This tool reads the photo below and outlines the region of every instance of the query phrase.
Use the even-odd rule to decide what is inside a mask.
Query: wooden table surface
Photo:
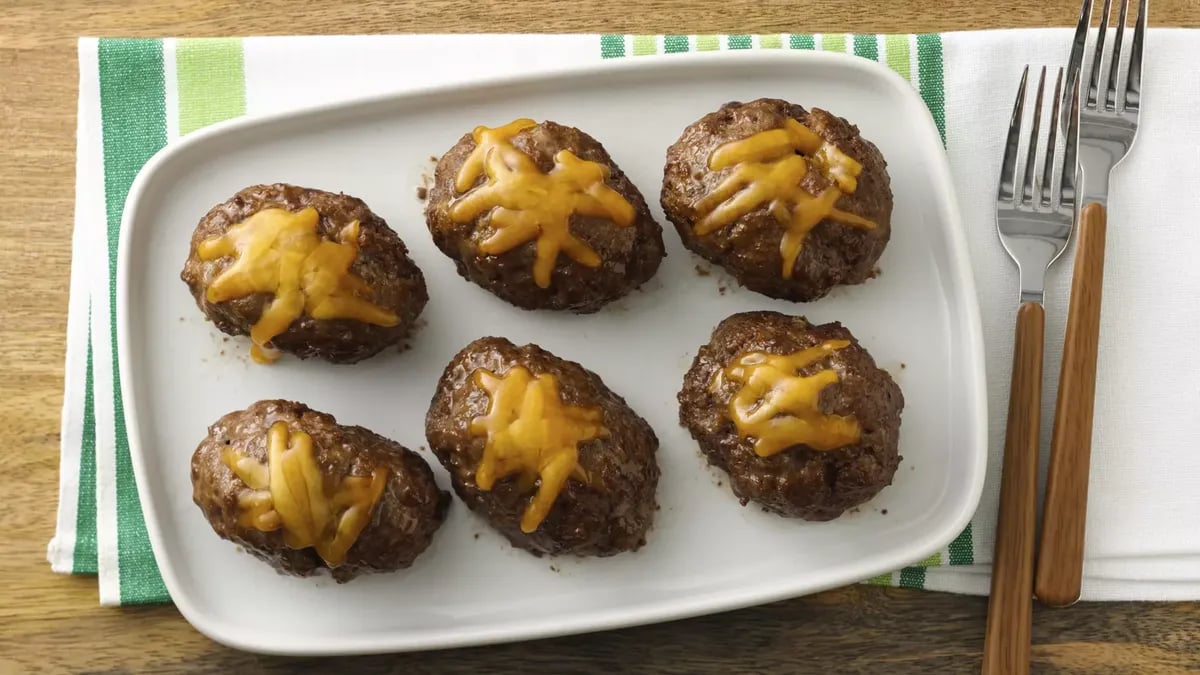
[[[53,531],[72,215],[78,36],[202,36],[293,33],[434,32],[903,32],[1072,25],[1078,0],[943,0],[939,9],[926,0],[903,0],[824,3],[807,0],[610,0],[578,6],[553,0],[428,0],[408,2],[309,0],[305,2],[218,0],[8,0],[0,18],[0,188],[4,207],[0,212],[0,354],[9,374],[0,380],[0,427],[3,431],[0,526],[0,672],[141,672],[314,672],[330,670],[370,673],[637,670],[649,672],[890,672],[959,673],[978,671],[987,599],[857,586],[757,608],[673,623],[521,644],[429,653],[325,660],[258,657],[218,646],[192,630],[173,607],[99,608],[96,579],[53,576],[45,560],[45,546]],[[1068,609],[1035,611],[1034,672],[1089,673],[1177,673],[1200,671],[1200,604],[1086,603]],[[1200,1],[1155,0],[1152,25],[1200,26]]]

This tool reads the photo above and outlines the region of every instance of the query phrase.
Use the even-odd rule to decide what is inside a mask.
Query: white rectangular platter
[[[223,644],[268,653],[327,654],[430,649],[543,637],[681,618],[811,593],[897,569],[942,549],[966,526],[979,500],[984,475],[986,414],[981,329],[970,267],[946,159],[930,115],[908,83],[874,62],[828,53],[782,52],[648,57],[541,75],[400,94],[268,118],[240,120],[196,133],[162,151],[139,175],[127,202],[120,244],[118,302],[120,370],[133,463],[154,552],[173,602],[197,629]],[[643,550],[606,559],[540,558],[513,549],[456,500],[432,545],[409,570],[336,584],[327,578],[284,577],[214,534],[191,498],[188,460],[209,425],[222,415],[263,398],[293,398],[421,450],[446,490],[450,481],[424,446],[423,419],[440,373],[455,351],[483,334],[536,343],[595,371],[653,426],[660,440],[660,510]],[[880,278],[809,304],[779,302],[741,289],[719,269],[704,277],[657,206],[666,149],[686,125],[725,102],[768,96],[829,110],[856,123],[887,159],[895,198],[892,240],[880,262]],[[900,383],[906,398],[901,435],[902,463],[894,481],[875,500],[833,522],[809,524],[742,507],[679,424],[675,394],[696,350],[728,314],[751,309],[772,309],[845,324]],[[430,240],[416,193],[437,157],[477,124],[497,126],[522,116],[580,127],[599,140],[646,197],[663,228],[669,254],[654,280],[628,297],[591,316],[519,311],[463,280]],[[426,276],[431,299],[409,349],[345,367],[287,357],[271,367],[250,362],[246,338],[225,338],[203,319],[179,277],[192,229],[207,210],[249,184],[285,182],[358,196],[399,233]]]

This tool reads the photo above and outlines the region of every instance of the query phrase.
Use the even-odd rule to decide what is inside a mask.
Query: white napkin
[[[1146,46],[1142,128],[1135,148],[1112,181],[1083,595],[1085,599],[1200,600],[1200,417],[1200,356],[1192,347],[1193,331],[1200,330],[1200,238],[1192,232],[1193,186],[1200,181],[1200,95],[1194,62],[1200,51],[1200,30],[1151,30]],[[76,232],[71,288],[59,520],[47,555],[56,572],[99,572],[103,604],[166,601],[149,550],[136,535],[141,511],[121,497],[117,477],[124,470],[113,386],[105,245],[105,184],[97,42],[81,40]],[[1017,273],[994,233],[994,199],[1002,141],[1023,64],[1064,64],[1071,34],[1070,29],[946,33],[940,37],[946,140],[979,291],[987,350],[991,454],[986,488],[965,547],[875,582],[979,594],[987,593],[997,504],[1017,292]],[[244,70],[244,113],[257,114],[410,87],[597,61],[603,57],[637,58],[644,53],[715,48],[816,48],[875,51],[883,63],[910,46],[912,78],[918,82],[918,40],[909,36],[703,36],[571,36],[421,36],[248,38],[237,42],[237,67]],[[1048,450],[1072,262],[1069,252],[1051,269],[1047,283],[1043,463]],[[176,49],[186,41],[162,40],[161,46],[168,142],[182,131]],[[214,72],[232,66],[227,54],[212,61]],[[278,72],[306,72],[304,86]]]
[[[1138,137],[1130,155],[1117,169],[1111,183],[1085,556],[1083,595],[1084,599],[1200,599],[1200,373],[1200,355],[1195,342],[1200,331],[1200,237],[1196,233],[1194,186],[1200,179],[1200,89],[1197,85],[1194,50],[1200,49],[1200,30],[1150,30],[1145,51],[1142,112]],[[951,34],[944,38],[947,145],[968,237],[980,300],[987,351],[991,445],[988,480],[976,519],[977,562],[991,561],[995,518],[997,506],[1018,284],[1016,268],[1001,248],[994,226],[994,198],[1003,136],[1023,64],[1065,65],[1071,35],[1069,29]],[[1047,279],[1045,377],[1040,485],[1044,485],[1073,261],[1072,248],[1051,269]],[[987,594],[988,566],[928,569],[926,588]]]

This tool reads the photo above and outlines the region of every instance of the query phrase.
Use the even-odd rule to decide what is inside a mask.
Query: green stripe
[[[929,110],[944,145],[946,140],[945,125],[945,102],[942,41],[939,34],[922,34],[916,36],[918,69],[918,85],[921,96]],[[950,565],[974,564],[972,527],[969,522],[967,527],[952,541],[948,548]],[[904,51],[907,58],[908,52],[906,39]],[[890,63],[891,43],[889,43],[889,65]]]
[[[737,35],[730,35],[728,38],[728,48],[731,50],[746,50],[752,48],[752,39],[750,35],[742,34]]]
[[[899,586],[905,588],[923,589],[925,582],[925,567],[907,567],[900,571]]]
[[[95,427],[93,360],[91,325],[91,306],[89,300],[87,347],[85,369],[85,388],[78,487],[75,545],[73,555],[72,571],[76,574],[94,574],[98,572],[97,546],[96,463],[95,448],[96,442]]]
[[[632,51],[635,56],[642,55],[651,55],[657,53],[657,41],[656,36],[650,35],[637,35],[633,37],[633,44]]]
[[[942,42],[939,34],[923,34],[917,36],[917,47],[919,74],[919,85],[920,93],[931,113],[943,142],[945,142],[945,126],[942,53]]]
[[[967,526],[950,544],[948,548],[950,565],[969,565],[974,564],[973,545],[973,534],[971,522]]]
[[[689,51],[689,38],[685,35],[670,35],[664,37],[664,53],[680,53]]]
[[[699,51],[714,51],[720,49],[719,37],[715,35],[698,35],[696,38],[696,49]]]
[[[208,125],[245,114],[245,96],[242,40],[227,38],[203,38],[199,39],[178,39],[176,49],[176,70],[178,86],[179,134],[184,135]]]
[[[878,41],[876,35],[853,35],[853,50],[855,55],[861,57],[873,60],[878,60]]]
[[[114,423],[116,451],[116,485],[118,556],[122,604],[165,600],[167,595],[152,554],[137,493],[128,447],[117,354],[115,274],[122,211],[129,189],[137,173],[148,159],[166,143],[162,41],[145,39],[127,40],[101,39],[98,52],[105,177],[105,198],[107,218],[110,320],[112,348]]]
[[[911,67],[910,38],[906,35],[887,35],[885,39],[886,55],[886,62],[888,66],[907,80],[911,80]]]
[[[613,34],[606,34],[601,36],[601,58],[619,58],[625,56],[625,40],[623,35]]]
[[[826,34],[822,36],[821,50],[826,51],[845,52],[847,42],[845,34]]]
[[[782,40],[780,35],[776,34],[765,34],[760,36],[760,47],[764,49],[778,49],[782,47]]]
[[[100,40],[101,107],[104,135],[105,187],[109,248],[110,302],[115,309],[115,267],[121,215],[131,182],[146,161],[166,143],[165,85],[162,43],[158,40]],[[183,134],[245,113],[244,65],[242,43],[237,39],[182,39],[176,42],[176,74],[178,85],[179,132]],[[114,406],[116,442],[118,553],[122,605],[169,601],[150,548],[129,454],[116,354],[117,339],[114,321],[111,326],[114,355]]]
[[[789,36],[789,47],[792,49],[815,50],[815,39],[813,35],[805,34],[794,34]]]
[[[889,586],[893,585],[893,573],[885,573],[869,579],[864,583],[872,585]]]

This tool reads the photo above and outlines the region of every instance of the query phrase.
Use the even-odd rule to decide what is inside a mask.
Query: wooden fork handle
[[[982,672],[986,675],[1028,674],[1030,665],[1034,552],[1036,517],[1036,490],[1045,314],[1041,304],[1027,301],[1018,308],[1010,394],[990,597],[985,637]]]
[[[1101,204],[1089,203],[1084,206],[1081,215],[1056,406],[1034,592],[1042,603],[1052,606],[1067,606],[1078,600],[1081,588],[1089,476],[1106,231],[1106,210]]]

